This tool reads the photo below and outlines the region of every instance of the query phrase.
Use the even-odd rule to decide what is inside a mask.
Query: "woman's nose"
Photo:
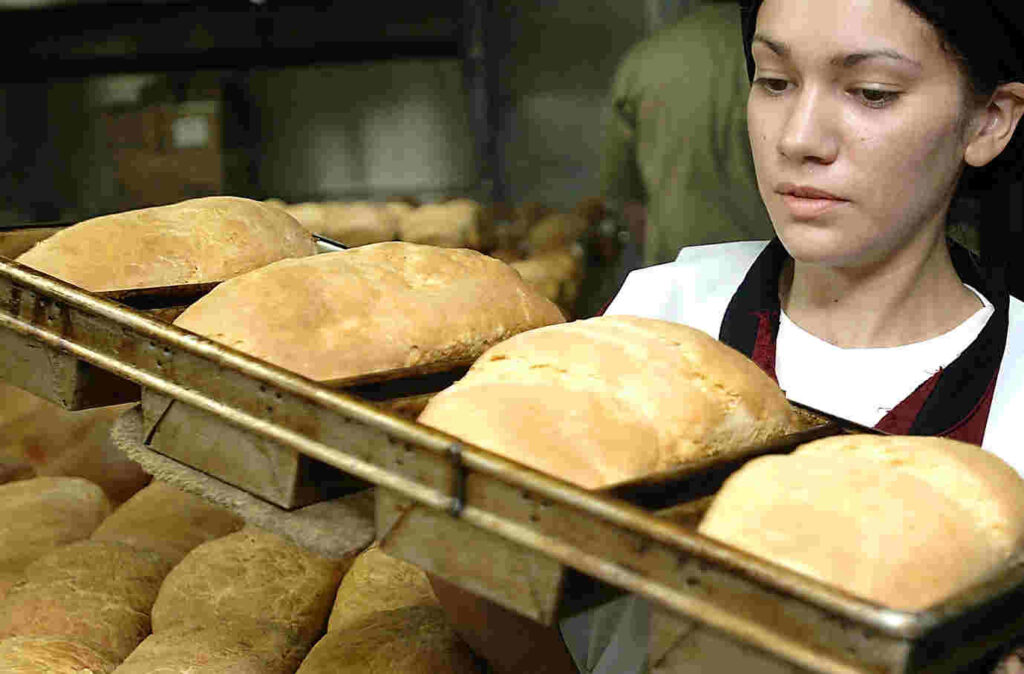
[[[836,130],[840,111],[832,107],[825,92],[805,87],[794,100],[790,109],[779,139],[778,148],[782,155],[794,162],[811,162],[825,164],[832,163],[837,157],[839,147]]]

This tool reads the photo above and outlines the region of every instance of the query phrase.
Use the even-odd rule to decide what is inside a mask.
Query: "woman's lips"
[[[849,202],[825,191],[814,188],[801,186],[781,185],[778,191],[790,213],[795,219],[812,219]]]

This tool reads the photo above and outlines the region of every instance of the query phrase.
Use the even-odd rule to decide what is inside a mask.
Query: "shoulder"
[[[638,270],[631,273],[606,311],[606,315],[625,314],[679,322],[701,329],[717,338],[718,328],[728,303],[755,260],[767,245],[768,241],[746,241],[683,248],[674,262]]]

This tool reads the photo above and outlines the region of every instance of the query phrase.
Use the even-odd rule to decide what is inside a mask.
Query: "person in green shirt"
[[[684,246],[732,241],[769,239],[774,232],[758,192],[746,127],[746,101],[750,87],[743,52],[739,4],[734,0],[707,0],[680,20],[634,46],[622,60],[613,81],[604,136],[601,169],[602,192],[609,206],[628,221],[633,240],[642,242],[644,266],[672,261]]]

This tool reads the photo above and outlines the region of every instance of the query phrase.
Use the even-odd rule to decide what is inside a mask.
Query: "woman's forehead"
[[[822,57],[834,58],[852,54],[885,51],[901,54],[910,60],[920,63],[935,59],[948,60],[936,30],[901,0],[764,0],[757,17],[755,45],[757,41],[783,46],[795,56]]]

